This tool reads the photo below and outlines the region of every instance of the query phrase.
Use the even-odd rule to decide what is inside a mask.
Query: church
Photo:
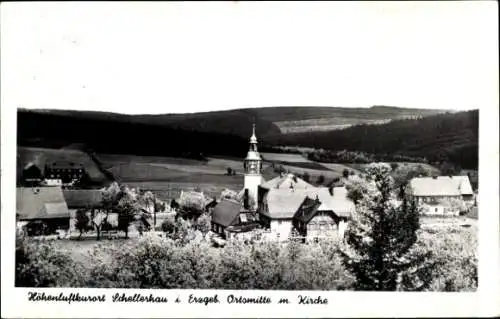
[[[212,231],[225,238],[231,238],[239,234],[245,233],[257,228],[261,228],[268,234],[267,238],[278,241],[286,241],[292,238],[300,238],[303,242],[316,241],[327,238],[342,238],[347,223],[355,212],[355,204],[347,198],[347,190],[343,187],[316,187],[292,174],[282,174],[270,180],[266,181],[261,174],[263,161],[257,149],[258,142],[254,125],[249,142],[249,150],[244,161],[244,187],[238,194],[237,199],[223,199],[215,208],[212,215]]]

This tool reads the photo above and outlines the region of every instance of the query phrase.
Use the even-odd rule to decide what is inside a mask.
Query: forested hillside
[[[388,154],[397,161],[424,158],[429,162],[452,162],[464,168],[476,169],[478,160],[478,111],[473,111],[423,116],[427,111],[434,114],[439,111],[421,110],[422,114],[417,116],[413,109],[378,107],[353,109],[343,108],[323,108],[277,107],[188,114],[142,115],[129,115],[94,112],[36,110],[18,110],[18,145],[59,148],[74,143],[80,143],[97,152],[123,154],[194,157],[201,155],[218,155],[242,157],[246,154],[252,123],[257,122],[257,133],[261,150],[274,151],[271,146],[295,146],[338,151],[343,150],[368,153],[376,155]],[[344,129],[324,130],[333,125],[355,119],[362,123]],[[295,133],[281,132],[279,126],[291,128],[294,122],[292,131],[307,126],[313,131]],[[373,124],[392,117],[396,118],[385,124]],[[391,160],[384,156],[378,156],[379,160]]]
[[[103,112],[60,110],[19,110],[20,114],[56,115],[65,117],[78,118],[83,120],[110,121],[124,123],[165,126],[177,129],[202,132],[214,132],[235,135],[246,138],[251,134],[251,126],[255,123],[258,129],[258,135],[262,138],[267,137],[272,138],[283,133],[339,129],[354,125],[366,123],[383,123],[395,119],[420,117],[446,112],[442,110],[414,109],[394,107],[376,106],[365,108],[319,107],[267,107],[193,113],[144,115],[131,115]]]
[[[478,164],[478,127],[479,123],[478,110],[463,112],[442,114],[416,119],[395,120],[383,125],[358,125],[346,129],[323,132],[300,133],[281,135],[272,142],[278,145],[290,145],[305,146],[320,149],[358,151],[376,154],[397,154],[415,157],[424,157],[430,162],[439,162],[448,161],[459,164],[463,168],[476,169]]]
[[[59,148],[76,143],[83,143],[87,148],[99,153],[149,155],[191,157],[200,158],[200,154],[225,155],[241,156],[247,152],[247,140],[235,135],[216,133],[200,132],[184,130],[158,125],[132,123],[111,117],[101,118],[85,118],[69,115],[32,112],[18,112],[18,122],[17,143],[21,146]]]

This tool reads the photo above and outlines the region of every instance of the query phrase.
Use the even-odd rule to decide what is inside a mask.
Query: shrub
[[[39,242],[27,239],[21,239],[17,241],[16,254],[16,264],[15,285],[18,287],[69,287],[78,286],[84,281],[83,277],[84,272],[81,264],[74,262],[70,256],[57,250],[54,242]]]

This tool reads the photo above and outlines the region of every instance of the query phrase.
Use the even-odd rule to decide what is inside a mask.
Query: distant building
[[[28,162],[24,167],[21,174],[21,181],[23,185],[28,186],[39,186],[40,184],[43,180],[44,179],[43,174],[43,167],[38,164],[39,163],[33,162]]]
[[[433,177],[423,177],[413,178],[410,182],[410,195],[415,199],[417,203],[424,207],[424,213],[440,215],[447,214],[455,215],[459,213],[457,208],[450,207],[449,203],[456,203],[470,206],[474,204],[474,194],[468,176],[435,176]]]
[[[56,162],[46,163],[44,173],[45,178],[48,180],[61,180],[63,184],[68,184],[74,181],[78,181],[82,179],[85,175],[86,171],[83,164],[79,163],[79,164],[67,161],[54,161]]]
[[[17,185],[26,187],[45,185],[46,186],[65,186],[77,184],[89,186],[101,186],[109,182],[110,178],[105,170],[101,168],[99,163],[95,162],[94,159],[84,152],[76,150],[59,149],[22,148],[18,154],[17,177],[18,175]]]
[[[16,190],[16,206],[19,221],[29,222],[26,226],[29,235],[38,235],[55,233],[59,229],[69,229],[70,215],[61,187],[18,187]]]

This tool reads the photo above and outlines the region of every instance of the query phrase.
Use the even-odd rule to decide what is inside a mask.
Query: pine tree
[[[419,224],[419,212],[415,202],[405,197],[401,203],[395,201],[392,191],[393,182],[390,176],[391,167],[387,164],[379,163],[369,164],[367,170],[366,191],[356,205],[356,215],[351,222],[346,232],[346,245],[342,252],[344,266],[356,277],[355,290],[389,291],[404,290],[423,290],[430,284],[432,265],[429,261],[430,252],[422,252],[415,246]]]

